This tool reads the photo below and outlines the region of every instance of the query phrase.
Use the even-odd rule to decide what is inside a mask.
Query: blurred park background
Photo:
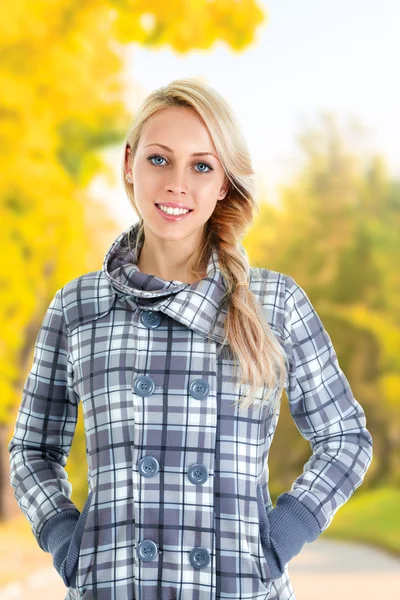
[[[83,273],[100,269],[106,251],[116,236],[136,219],[123,190],[121,175],[124,135],[139,103],[153,89],[181,76],[197,77],[218,89],[231,103],[241,123],[253,156],[258,192],[259,214],[243,241],[252,266],[268,268],[289,274],[305,289],[331,337],[342,368],[350,382],[355,397],[363,405],[374,441],[374,459],[362,486],[340,510],[322,538],[364,543],[400,558],[400,122],[400,83],[395,71],[400,53],[398,30],[400,6],[395,0],[378,3],[358,0],[325,3],[317,1],[196,0],[142,3],[131,0],[85,1],[14,0],[0,6],[0,150],[2,159],[0,228],[3,260],[0,265],[1,324],[0,471],[0,589],[51,565],[51,557],[39,548],[10,488],[7,445],[11,437],[24,383],[32,362],[34,342],[46,310],[56,290]],[[269,459],[271,499],[288,490],[310,456],[310,446],[294,426],[284,393],[279,423]],[[81,409],[67,468],[73,488],[72,499],[81,511],[88,492],[83,421]]]

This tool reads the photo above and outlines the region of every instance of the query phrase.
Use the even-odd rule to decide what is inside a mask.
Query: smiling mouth
[[[162,203],[155,203],[156,206],[161,210],[162,210],[160,207],[161,204],[162,206]],[[194,211],[192,210],[194,209],[183,209],[186,210],[190,212]],[[180,207],[175,207],[178,208]],[[173,208],[172,206],[171,208]],[[179,216],[178,214],[177,216]]]
[[[193,210],[189,209],[188,208],[187,212],[175,214],[166,212],[159,208],[158,204],[155,203],[156,210],[161,217],[162,217],[165,223],[165,221],[174,222],[180,222],[188,218]]]

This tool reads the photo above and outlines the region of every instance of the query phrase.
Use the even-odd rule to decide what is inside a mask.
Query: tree
[[[400,250],[400,184],[388,175],[383,157],[366,153],[362,141],[362,127],[353,121],[349,127],[341,129],[333,113],[320,113],[318,126],[304,128],[298,137],[300,151],[299,170],[294,180],[281,187],[281,205],[277,208],[267,204],[261,204],[259,218],[243,241],[250,259],[255,266],[267,267],[290,275],[305,289],[332,339],[342,368],[349,380],[354,394],[366,411],[368,426],[374,438],[374,462],[365,480],[370,487],[389,483],[398,485],[400,478],[400,403],[397,395],[400,385],[400,329],[398,303],[400,292],[399,256]],[[287,438],[296,439],[298,434],[285,406],[280,414],[283,418],[271,451],[272,477],[276,474],[277,488],[282,492],[282,472],[297,474],[309,455],[309,444],[300,440],[288,447]]]
[[[0,87],[3,91],[0,106],[0,154],[2,165],[0,184],[1,219],[0,228],[4,259],[0,267],[0,296],[2,331],[0,358],[1,381],[0,427],[12,425],[24,380],[32,359],[33,343],[45,311],[55,291],[71,279],[85,272],[97,269],[103,254],[102,238],[115,229],[113,219],[90,197],[87,187],[94,175],[110,174],[100,151],[106,147],[123,139],[131,113],[122,100],[127,83],[124,79],[123,59],[126,45],[133,42],[153,48],[169,46],[180,53],[196,48],[210,48],[215,41],[223,41],[236,51],[243,51],[253,40],[256,27],[265,20],[265,14],[254,0],[235,2],[154,2],[150,5],[132,0],[110,0],[96,3],[71,0],[61,0],[57,2],[13,0],[0,8]],[[82,454],[84,439],[81,419],[76,438]],[[7,474],[0,473],[2,487],[8,480]],[[0,519],[3,493],[0,486]]]

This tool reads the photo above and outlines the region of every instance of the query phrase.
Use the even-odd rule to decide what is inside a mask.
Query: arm
[[[287,391],[291,415],[302,436],[310,442],[312,453],[301,474],[293,483],[291,489],[278,497],[275,507],[268,512],[269,537],[264,535],[265,545],[269,548],[266,556],[271,568],[272,580],[281,577],[286,564],[300,552],[305,543],[314,541],[330,524],[334,516],[361,484],[372,460],[372,437],[366,426],[365,412],[353,395],[348,381],[340,367],[330,338],[306,293],[291,277],[287,276],[285,300],[285,340],[289,347],[290,369],[288,375]]]
[[[52,554],[54,564],[60,574],[80,512],[70,499],[72,488],[65,468],[76,426],[78,410],[78,398],[72,387],[73,374],[72,365],[69,359],[66,328],[62,308],[62,291],[58,290],[52,300],[43,319],[35,344],[33,363],[25,383],[13,435],[8,446],[10,457],[10,481],[20,508],[30,523],[32,531],[41,549]]]

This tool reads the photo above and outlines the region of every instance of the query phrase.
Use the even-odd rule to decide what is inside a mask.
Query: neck
[[[137,262],[137,266],[141,272],[153,275],[168,281],[171,280],[176,280],[191,284],[206,276],[206,270],[198,275],[194,271],[194,262],[197,256],[198,245],[194,246],[195,240],[192,238],[177,241],[161,240],[150,233],[150,236],[146,233],[144,242],[140,251]]]

